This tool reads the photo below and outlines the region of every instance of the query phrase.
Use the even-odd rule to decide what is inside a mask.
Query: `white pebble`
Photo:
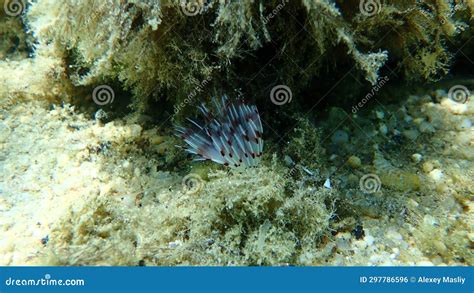
[[[437,182],[441,181],[444,177],[444,176],[443,172],[439,169],[433,169],[429,174],[429,175],[433,180]]]
[[[379,119],[383,119],[384,117],[384,112],[382,111],[377,111],[376,109],[375,114],[376,112],[376,117]]]
[[[467,110],[467,104],[463,103],[458,103],[450,99],[446,98],[442,100],[440,104],[447,109],[452,113],[455,114],[464,114]]]
[[[375,239],[374,237],[370,235],[366,235],[365,239],[365,243],[369,246],[373,245],[374,241],[375,243]]]
[[[412,154],[411,158],[413,162],[418,163],[422,160],[422,155],[417,153],[413,154]]]
[[[472,127],[472,123],[470,119],[466,118],[462,120],[460,124],[457,125],[458,130],[462,130],[471,128]]]
[[[428,122],[426,121],[422,121],[419,126],[419,130],[423,133],[434,133],[435,131],[434,127]]]
[[[327,178],[324,184],[324,187],[328,189],[331,189],[331,183],[329,178]]]

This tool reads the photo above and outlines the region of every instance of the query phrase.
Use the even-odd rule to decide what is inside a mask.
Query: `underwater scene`
[[[474,0],[175,0],[0,0],[0,266],[474,266]]]

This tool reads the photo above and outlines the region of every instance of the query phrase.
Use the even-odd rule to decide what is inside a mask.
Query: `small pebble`
[[[368,246],[370,246],[374,244],[375,238],[372,236],[371,235],[367,235],[365,238],[365,241]]]
[[[324,184],[324,187],[328,189],[331,189],[331,183],[329,178],[327,178]]]
[[[420,132],[425,133],[434,133],[435,131],[434,127],[429,122],[425,121],[424,121],[420,123],[419,128]]]
[[[403,135],[407,138],[413,141],[415,141],[418,137],[421,134],[415,129],[410,129],[412,130],[407,130],[403,131]]]
[[[425,162],[422,167],[424,172],[427,173],[433,170],[434,168],[433,164],[430,162]]]
[[[350,174],[348,177],[348,183],[352,186],[358,186],[359,182],[359,177],[354,174]]]
[[[349,140],[349,136],[345,131],[341,130],[337,130],[332,136],[332,141],[334,144],[341,145],[346,144]]]
[[[443,89],[438,89],[434,92],[434,97],[438,100],[442,100],[440,99],[447,96],[447,92]]]
[[[469,233],[467,234],[468,238],[471,242],[474,242],[474,232]]]
[[[425,225],[432,226],[437,226],[439,225],[437,220],[431,215],[425,215],[423,218],[423,222]]]
[[[433,180],[437,182],[441,181],[444,177],[444,176],[443,172],[439,169],[433,169],[429,174],[429,175]]]
[[[353,168],[355,169],[361,167],[361,159],[356,156],[351,156],[348,160],[348,164]]]
[[[462,120],[457,126],[458,130],[470,129],[472,127],[472,123],[470,119],[466,118]]]
[[[447,252],[447,248],[445,244],[442,242],[438,240],[435,240],[433,243],[433,244],[437,251],[441,253],[445,253]]]
[[[125,169],[129,168],[130,166],[130,162],[128,160],[124,160],[122,163],[122,167]]]
[[[389,229],[387,233],[386,234],[386,238],[391,239],[391,240],[399,242],[399,241],[403,240],[403,236],[397,231],[393,229]]]
[[[413,162],[418,163],[422,160],[422,155],[417,153],[416,153],[412,155],[411,158]]]
[[[384,117],[385,116],[383,111],[377,111],[376,109],[375,114],[376,112],[376,117],[379,119],[383,119]]]
[[[177,241],[169,242],[168,245],[169,248],[174,248],[178,247],[182,245],[182,241],[178,240]]]
[[[468,109],[468,108],[467,104],[463,103],[458,103],[450,99],[446,98],[447,99],[443,99],[440,104],[449,111],[453,114],[464,114]]]
[[[413,208],[417,208],[419,206],[418,202],[412,199],[409,199],[407,202],[410,207]]]

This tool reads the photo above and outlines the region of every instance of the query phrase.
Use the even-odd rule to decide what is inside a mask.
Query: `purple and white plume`
[[[203,126],[187,117],[187,120],[193,125],[188,128],[180,126],[176,127],[177,135],[187,143],[186,152],[199,156],[195,160],[211,160],[217,163],[227,166],[236,167],[243,166],[247,167],[257,165],[262,154],[263,146],[263,141],[262,137],[263,131],[262,125],[258,111],[255,105],[248,105],[241,101],[229,102],[227,96],[222,96],[220,103],[218,99],[212,99],[217,113],[213,114],[202,104],[198,108],[205,118]]]

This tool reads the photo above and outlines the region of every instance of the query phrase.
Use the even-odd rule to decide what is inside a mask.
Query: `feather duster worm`
[[[180,126],[176,127],[176,135],[182,138],[187,145],[185,151],[192,154],[197,155],[196,160],[211,160],[215,162],[226,166],[237,167],[241,166],[248,167],[257,165],[262,154],[263,146],[263,141],[262,137],[263,131],[262,125],[258,111],[255,105],[250,105],[246,104],[242,101],[229,102],[227,96],[223,96],[220,101],[217,99],[213,99],[214,105],[216,110],[215,114],[211,113],[204,104],[198,107],[204,118],[205,124],[201,125],[193,120],[188,118],[186,119],[191,123],[191,127],[187,128]]]

